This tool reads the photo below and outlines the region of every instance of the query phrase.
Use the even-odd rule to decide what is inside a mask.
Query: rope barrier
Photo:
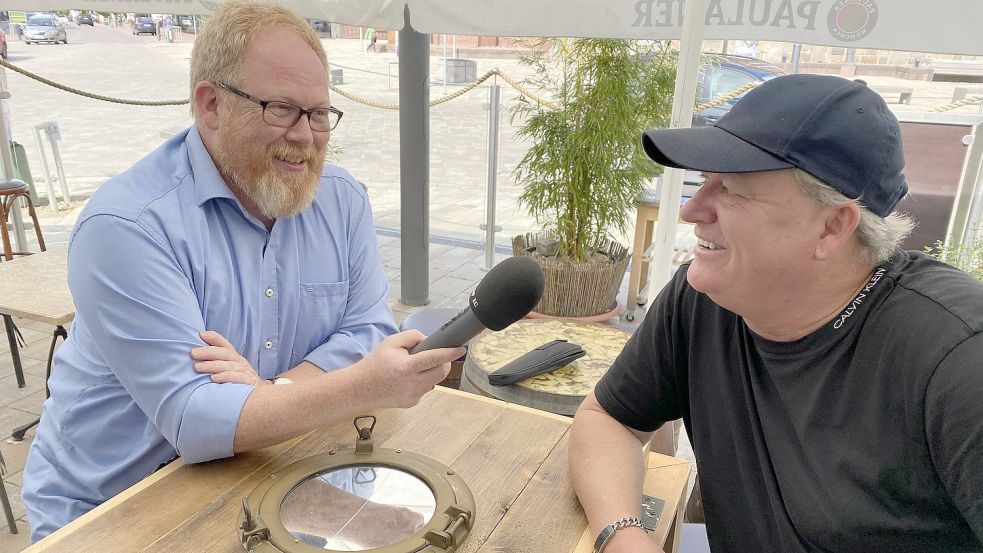
[[[131,105],[150,106],[184,105],[189,103],[189,99],[179,100],[155,101],[129,100],[123,99],[91,93],[52,81],[0,59],[0,65],[47,85],[72,93],[85,97],[114,103]]]
[[[189,104],[189,99],[177,100],[151,101],[122,99],[88,92],[55,82],[0,59],[0,65],[44,84],[78,95],[98,100],[121,104],[144,106],[172,106]],[[560,110],[560,106],[546,100],[531,92],[499,69],[495,68],[490,70],[477,79],[467,84],[454,93],[433,100],[428,104],[432,107],[448,102],[472,90],[491,77],[498,76],[522,95],[549,109]],[[694,112],[700,112],[725,103],[743,94],[761,83],[748,83],[733,91],[696,106]],[[363,98],[329,84],[330,90],[357,103],[381,109],[398,110],[400,104],[379,102]],[[930,112],[944,112],[983,102],[983,95],[974,95],[958,101],[931,109]]]
[[[710,108],[720,105],[736,97],[757,86],[759,83],[750,82],[742,86],[729,93],[724,94],[702,104],[697,105],[694,109],[694,113],[698,113]]]
[[[979,95],[975,95],[971,96],[967,96],[965,99],[931,109],[930,112],[945,112],[960,108],[965,106],[977,104],[983,101],[983,96]]]
[[[140,100],[129,100],[92,93],[58,83],[0,59],[0,65],[49,86],[85,97],[114,103],[143,106],[163,106],[188,104],[189,100],[146,101]],[[553,109],[559,109],[559,107],[531,93],[502,72],[496,68],[487,72],[479,78],[466,85],[456,92],[434,100],[428,104],[432,107],[450,101],[472,90],[489,78],[495,75],[500,77],[522,94],[541,104]],[[390,110],[399,110],[399,104],[378,102],[357,96],[333,85],[329,85],[331,90],[348,99],[372,107]]]

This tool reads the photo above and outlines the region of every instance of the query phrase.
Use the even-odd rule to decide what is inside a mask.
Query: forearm
[[[637,433],[625,427],[605,412],[591,394],[578,411],[572,428],[569,454],[571,481],[587,516],[592,535],[597,536],[605,526],[625,517],[639,517],[641,509],[641,492],[644,479],[644,459],[642,453],[643,443],[647,442],[649,434]],[[609,543],[608,550],[612,552],[623,546],[629,546],[623,551],[640,551],[639,545],[628,545],[632,542],[642,544],[654,551],[654,545],[638,527],[630,527],[618,531]]]
[[[321,368],[307,361],[302,361],[301,363],[287,371],[276,376],[283,377],[288,379],[295,383],[307,382],[324,375],[326,373]]]
[[[316,366],[303,363],[283,375],[291,378],[296,374],[299,378],[294,384],[256,387],[249,395],[243,407],[235,432],[234,449],[236,453],[267,447],[337,421],[354,417],[383,406],[373,394],[368,393],[371,389],[354,366],[327,373],[322,372]],[[320,373],[313,374],[312,369]]]

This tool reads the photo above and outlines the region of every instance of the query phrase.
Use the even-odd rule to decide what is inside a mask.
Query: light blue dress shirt
[[[296,216],[278,219],[269,233],[260,221],[246,212],[224,182],[194,127],[178,134],[126,172],[106,182],[91,199],[78,220],[69,244],[68,276],[77,311],[68,339],[57,353],[41,420],[25,466],[23,496],[35,542],[145,477],[176,456],[193,463],[231,456],[238,418],[252,385],[211,383],[209,375],[194,372],[189,350],[203,344],[198,332],[211,329],[225,336],[264,378],[271,378],[306,360],[327,371],[351,365],[396,329],[387,301],[388,282],[380,264],[368,197],[359,183],[343,169],[326,165],[313,205]]]

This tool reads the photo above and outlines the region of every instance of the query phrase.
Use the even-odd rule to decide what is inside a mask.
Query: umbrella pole
[[[704,27],[704,18],[707,8],[707,0],[688,0],[685,5],[682,35],[678,60],[673,100],[673,107],[670,123],[672,128],[687,128],[691,126]],[[668,185],[662,187],[660,202],[661,206],[654,240],[653,269],[650,290],[660,291],[671,277],[671,268],[677,230],[684,173],[682,169],[668,168],[664,180]]]
[[[404,28],[400,31],[397,49],[399,58],[400,184],[401,204],[400,208],[401,240],[401,283],[400,302],[409,306],[420,306],[429,303],[429,57],[430,35],[417,32],[411,27],[409,7],[404,6]]]

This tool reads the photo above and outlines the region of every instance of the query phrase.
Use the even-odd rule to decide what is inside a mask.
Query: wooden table
[[[468,484],[475,497],[477,512],[470,536],[458,552],[589,553],[593,542],[585,517],[569,482],[567,452],[571,419],[454,390],[439,387],[423,397],[416,407],[406,410],[382,410],[374,413],[378,418],[373,436],[377,447],[398,448],[434,458],[458,472]],[[328,450],[353,446],[354,432],[351,421],[345,420],[283,444],[229,459],[188,466],[178,460],[31,547],[24,552],[57,552],[98,551],[102,553],[169,552],[178,551],[242,553],[236,530],[242,499],[270,474],[291,463]],[[665,507],[652,538],[673,551],[681,524],[681,507],[690,471],[688,461],[650,453],[644,493],[665,500]]]
[[[53,352],[58,338],[66,339],[67,333],[64,327],[75,318],[75,308],[68,285],[67,274],[67,249],[60,248],[16,258],[0,263],[0,284],[4,292],[0,295],[0,312],[3,316],[15,373],[19,387],[24,387],[25,383],[12,317],[17,317],[49,324],[55,326],[48,358],[46,375],[50,375]],[[11,439],[15,442],[20,442],[29,428],[37,424],[39,419],[14,429]]]
[[[568,320],[521,320],[499,332],[486,332],[471,341],[464,367],[461,384],[462,390],[478,393],[506,401],[563,415],[572,416],[600,378],[605,374],[630,337],[629,333],[609,325]],[[508,386],[498,387],[489,384],[487,375],[524,354],[554,339],[565,339],[582,347],[586,355],[559,369]]]
[[[69,290],[67,278],[67,249],[53,249],[27,256],[19,257],[0,263],[0,285],[3,291],[0,295],[0,312],[3,316],[17,380],[19,387],[24,387],[25,383],[11,316],[51,324],[64,331],[63,326],[72,321],[75,314],[75,307]]]

